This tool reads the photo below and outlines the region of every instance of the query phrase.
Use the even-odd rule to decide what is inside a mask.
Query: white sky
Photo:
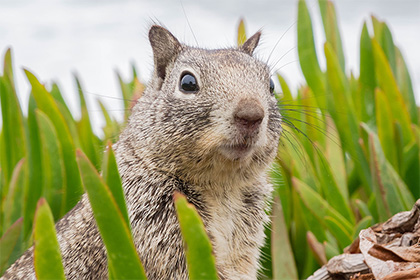
[[[19,96],[26,112],[29,93],[29,86],[23,74],[22,67],[32,70],[41,81],[49,84],[54,80],[59,84],[72,110],[77,114],[77,93],[71,73],[77,72],[89,97],[87,101],[96,131],[99,132],[102,122],[96,102],[97,94],[104,96],[119,97],[119,88],[115,73],[116,69],[127,79],[131,70],[130,63],[134,62],[143,81],[147,81],[152,70],[152,56],[147,37],[147,31],[153,20],[163,24],[182,41],[195,46],[195,42],[182,9],[182,4],[200,46],[209,48],[233,46],[236,41],[236,29],[240,16],[245,17],[248,35],[262,28],[263,32],[262,43],[256,52],[262,59],[266,59],[277,41],[291,25],[292,26],[275,50],[269,62],[273,63],[288,51],[296,46],[296,25],[297,1],[291,0],[272,1],[266,0],[243,1],[209,0],[202,1],[184,0],[44,0],[0,0],[0,45],[1,63],[7,47],[12,47],[15,73]],[[420,104],[420,0],[338,0],[335,1],[345,52],[348,71],[352,71],[358,75],[359,39],[363,21],[368,19],[372,13],[389,24],[395,42],[402,50],[410,71],[414,89],[417,94],[417,104]],[[295,48],[280,61],[279,66],[286,64],[280,71],[295,91],[296,87],[303,79],[297,62],[287,63],[298,59]],[[322,46],[324,41],[321,21],[316,0],[308,0],[315,27],[316,42],[320,55],[320,64],[324,65]],[[118,118],[122,116],[122,103],[115,99],[99,97]]]

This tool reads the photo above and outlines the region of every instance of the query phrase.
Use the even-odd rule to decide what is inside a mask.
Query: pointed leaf
[[[102,179],[88,159],[79,149],[77,152],[77,160],[82,178],[83,184],[87,192],[94,216],[107,251],[108,259],[108,265],[115,279],[146,279],[143,268],[139,259],[136,249],[134,245],[129,227],[115,200],[109,188]]]
[[[420,122],[418,108],[416,104],[415,95],[413,90],[411,78],[406,64],[400,50],[396,46],[395,49],[396,53],[397,73],[398,85],[408,107],[409,112],[412,123],[417,124]]]
[[[238,24],[237,41],[237,46],[242,46],[246,40],[247,39],[245,25],[244,20],[245,19],[241,18],[239,24]]]
[[[369,167],[365,156],[362,149],[359,144],[359,136],[358,123],[349,90],[349,85],[344,73],[340,68],[337,57],[328,42],[324,46],[325,54],[327,62],[327,72],[328,82],[331,88],[333,99],[333,103],[329,103],[329,108],[334,118],[344,149],[355,159],[355,163],[361,178],[365,191],[369,193],[370,178]],[[339,112],[335,111],[339,108]]]
[[[109,142],[103,161],[102,166],[102,177],[104,178],[105,182],[109,188],[121,212],[125,219],[128,226],[130,226],[130,223],[125,201],[122,185],[121,179],[118,170],[118,168],[112,146],[113,145]]]
[[[324,220],[326,225],[328,229],[334,236],[339,244],[340,244],[341,248],[344,248],[352,243],[352,237],[351,235],[343,225],[338,221],[332,217],[328,216],[325,216]]]
[[[79,138],[82,149],[96,168],[99,168],[99,147],[95,145],[95,136],[93,132],[89,115],[86,103],[84,92],[81,85],[79,78],[75,74],[75,79],[78,90],[80,103],[81,114],[81,118],[77,125]]]
[[[316,161],[315,163],[318,174],[326,201],[336,210],[348,221],[354,224],[355,222],[355,217],[351,211],[350,206],[346,198],[349,195],[344,195],[335,180],[333,175],[331,171],[332,169],[321,152],[316,154]]]
[[[405,144],[412,140],[414,136],[410,126],[410,117],[408,112],[407,107],[401,94],[399,90],[395,79],[383,50],[379,45],[376,39],[372,39],[373,51],[375,63],[376,74],[378,81],[379,85],[384,92],[390,106],[392,114],[394,120],[398,121],[402,128],[404,140]]]
[[[41,198],[38,203],[34,223],[34,265],[36,277],[39,279],[65,279],[64,270],[62,263],[59,244],[57,240],[53,217],[50,209],[45,199]]]
[[[202,221],[194,206],[188,202],[185,196],[178,192],[175,192],[174,197],[175,205],[179,222],[180,223],[181,231],[185,244],[185,248],[188,270],[190,279],[218,279],[217,272],[215,266],[215,260],[210,241],[207,235]]]
[[[319,0],[318,2],[320,9],[326,38],[333,48],[338,57],[339,62],[341,67],[344,72],[345,70],[345,62],[340,33],[339,30],[336,15],[334,4],[329,0]]]
[[[346,220],[343,216],[334,209],[317,193],[303,182],[296,178],[292,178],[293,185],[299,194],[302,200],[312,213],[312,214],[316,216],[321,223],[323,223],[326,216],[330,216],[340,224],[349,236],[352,230],[352,226],[350,222]]]
[[[0,162],[5,181],[5,188],[1,190],[4,196],[7,193],[8,187],[15,165],[24,157],[26,153],[24,124],[24,120],[18,98],[14,88],[12,77],[4,76],[0,78],[0,93],[2,120],[2,142],[5,147],[0,158]],[[6,63],[5,68],[10,68],[5,74],[10,73],[12,65],[8,65],[7,58],[5,62]],[[14,147],[13,149],[6,147]]]
[[[18,240],[22,230],[23,224],[23,220],[24,219],[20,218],[18,220],[11,225],[3,235],[0,240],[0,275],[2,275],[4,271],[7,267],[9,259]]]
[[[315,47],[313,31],[311,19],[307,6],[304,0],[299,0],[298,5],[297,35],[299,60],[302,71],[309,86],[312,90],[317,99],[320,108],[326,108],[325,81],[324,75],[321,70],[319,65]]]
[[[26,70],[24,70],[32,87],[32,93],[37,103],[39,109],[43,111],[47,115],[54,125],[56,132],[61,144],[62,153],[65,165],[66,185],[64,211],[67,212],[76,204],[83,192],[79,172],[74,154],[75,149],[73,140],[68,127],[54,100],[42,84],[37,79],[33,74]]]
[[[359,235],[360,231],[369,227],[373,225],[373,219],[371,216],[367,216],[365,217],[359,221],[354,230],[353,235],[353,239],[356,239]]]
[[[361,95],[360,98],[361,103],[357,106],[361,111],[362,121],[371,120],[375,114],[374,94],[374,90],[376,86],[376,82],[374,60],[373,56],[372,43],[371,39],[368,32],[367,26],[365,21],[362,31],[360,41],[360,62],[359,66],[360,70],[360,75],[359,79],[360,89],[359,94]]]
[[[376,121],[379,139],[384,150],[385,155],[389,162],[396,168],[398,167],[398,163],[397,158],[394,142],[394,138],[393,123],[390,106],[387,100],[383,91],[378,88],[375,91]]]
[[[400,178],[397,173],[387,161],[384,155],[378,138],[369,129],[365,124],[363,127],[369,134],[369,149],[371,157],[370,161],[373,183],[373,187],[376,194],[376,202],[380,220],[383,221],[389,218],[390,216],[399,212],[409,210],[414,203],[414,199],[404,183]]]
[[[26,174],[27,172],[26,167],[25,160],[23,157],[17,164],[14,170],[12,176],[10,183],[10,188],[3,204],[1,210],[3,213],[2,228],[9,228],[12,224],[15,221],[22,216],[23,212],[24,196],[23,197],[26,181]]]
[[[28,126],[29,140],[30,138],[28,149],[28,184],[25,185],[24,196],[25,201],[23,210],[24,224],[23,228],[24,232],[23,235],[25,240],[29,237],[32,232],[32,226],[37,203],[42,194],[43,186],[43,177],[42,162],[41,139],[40,141],[38,122],[37,122],[35,113],[36,107],[36,103],[34,98],[31,94],[29,101],[28,112]]]
[[[61,216],[65,214],[65,208],[63,210],[66,187],[65,182],[65,172],[61,146],[60,142],[53,124],[46,114],[36,108],[35,112],[39,127],[39,132],[41,140],[42,156],[41,163],[42,161],[43,179],[43,195],[49,203],[55,221],[57,221]]]
[[[298,279],[298,275],[290,242],[282,208],[279,197],[275,197],[273,205],[272,216],[271,247],[272,251],[271,253],[272,257],[273,271],[273,279]]]

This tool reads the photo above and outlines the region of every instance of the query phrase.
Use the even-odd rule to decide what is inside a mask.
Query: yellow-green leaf
[[[237,44],[238,46],[242,46],[246,40],[247,39],[245,25],[244,20],[245,19],[241,18],[239,23],[238,25],[237,40]]]
[[[2,275],[4,271],[7,267],[9,259],[18,240],[23,226],[23,220],[24,219],[20,218],[10,226],[2,236],[0,240],[0,275]]]
[[[185,248],[188,270],[190,279],[218,279],[217,272],[215,266],[215,259],[212,251],[212,247],[209,239],[207,235],[202,221],[194,206],[188,202],[185,196],[178,192],[174,194],[174,198],[179,224],[180,222],[181,231],[185,244]]]
[[[84,154],[79,149],[77,152],[77,159],[83,184],[87,192],[94,216],[100,232],[103,241],[107,251],[108,261],[108,267],[115,279],[146,279],[144,271],[136,250],[129,227],[112,193],[98,173],[96,169]]]
[[[286,224],[285,221],[281,203],[279,197],[275,197],[273,205],[272,216],[271,243],[271,252],[273,271],[273,279],[298,279],[298,275],[290,242]]]
[[[83,192],[80,176],[75,157],[75,149],[73,140],[68,127],[63,116],[59,110],[56,103],[51,95],[32,73],[25,69],[25,73],[32,87],[32,94],[36,101],[38,108],[46,114],[54,125],[58,137],[61,144],[61,148],[65,166],[66,181],[65,202],[63,208],[65,212],[70,211],[77,202]]]
[[[398,88],[394,75],[392,72],[389,62],[388,62],[384,52],[380,46],[376,39],[372,39],[373,51],[375,63],[376,75],[379,85],[384,92],[390,106],[391,112],[394,120],[398,121],[401,126],[403,134],[404,142],[405,144],[411,141],[414,137],[413,133],[410,126],[410,117],[405,103],[402,95]]]
[[[326,91],[324,74],[322,72],[319,65],[315,47],[313,31],[311,19],[305,0],[299,0],[298,5],[297,35],[299,60],[302,71],[307,83],[314,93],[317,99],[320,108],[326,108]]]
[[[41,198],[38,203],[34,223],[34,266],[37,279],[65,279],[64,270],[62,263],[59,244],[57,240],[53,217],[50,209],[45,199]]]

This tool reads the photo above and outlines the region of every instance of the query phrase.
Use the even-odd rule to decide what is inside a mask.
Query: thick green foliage
[[[314,41],[311,16],[304,0],[298,2],[297,42],[300,65],[307,84],[299,88],[295,97],[281,74],[277,74],[282,93],[278,93],[279,107],[284,119],[284,130],[277,157],[270,174],[275,188],[271,215],[272,225],[266,229],[268,241],[264,251],[263,278],[300,279],[308,276],[321,264],[347,247],[362,229],[386,219],[397,212],[410,209],[416,198],[420,197],[420,144],[419,109],[416,105],[410,77],[400,51],[394,44],[391,33],[386,24],[373,17],[371,22],[364,23],[360,39],[360,76],[355,77],[347,70],[334,5],[329,1],[320,0],[319,4],[326,41],[323,48],[327,69],[321,69]],[[102,157],[107,141],[114,141],[123,125],[112,118],[103,104],[99,101],[105,121],[102,139],[94,134],[80,81],[75,78],[79,91],[81,118],[75,121],[57,85],[53,84],[49,91],[30,71],[25,71],[32,88],[27,112],[22,112],[15,88],[11,52],[7,50],[0,82],[0,94],[2,117],[0,140],[0,274],[35,241],[35,255],[50,254],[54,256],[46,262],[36,262],[36,272],[41,277],[64,278],[53,224],[75,205],[83,192],[83,186],[88,194],[108,255],[110,278],[145,278],[142,266],[134,248],[120,179],[110,143],[106,152]],[[176,194],[175,203],[187,251],[188,266],[191,278],[202,277],[217,278],[210,244],[198,215],[182,196]],[[133,80],[127,83],[119,77],[126,119],[134,100],[139,97],[144,89],[133,67]],[[242,44],[246,37],[245,24],[241,21],[238,30],[237,44]],[[374,33],[367,31],[370,23]]]
[[[358,78],[347,74],[334,5],[329,1],[320,0],[319,3],[326,40],[324,47],[326,69],[320,69],[313,39],[312,21],[304,0],[300,0],[298,12],[298,52],[300,64],[308,85],[299,88],[296,98],[292,98],[287,82],[279,75],[279,80],[283,94],[278,94],[280,106],[286,125],[273,174],[282,175],[281,185],[277,184],[278,178],[274,177],[276,193],[283,207],[284,219],[297,269],[299,279],[309,276],[316,268],[335,254],[340,253],[351,243],[361,229],[385,220],[397,212],[409,210],[420,193],[420,170],[419,109],[415,104],[410,77],[400,51],[394,44],[391,33],[385,23],[372,17],[373,34],[369,34],[366,22],[361,32],[360,47],[360,74]],[[271,238],[272,246],[276,243],[275,239],[286,241],[283,233],[273,231]],[[317,239],[309,238],[304,232],[309,232]],[[290,269],[286,266],[281,266],[285,273]],[[291,259],[283,253],[284,260]],[[274,249],[271,258],[276,258]]]

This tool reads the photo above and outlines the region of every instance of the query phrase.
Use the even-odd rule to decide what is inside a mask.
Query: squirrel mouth
[[[240,143],[238,144],[224,145],[221,147],[221,151],[223,155],[232,160],[238,160],[247,157],[251,152],[253,148],[253,144],[244,143]]]

